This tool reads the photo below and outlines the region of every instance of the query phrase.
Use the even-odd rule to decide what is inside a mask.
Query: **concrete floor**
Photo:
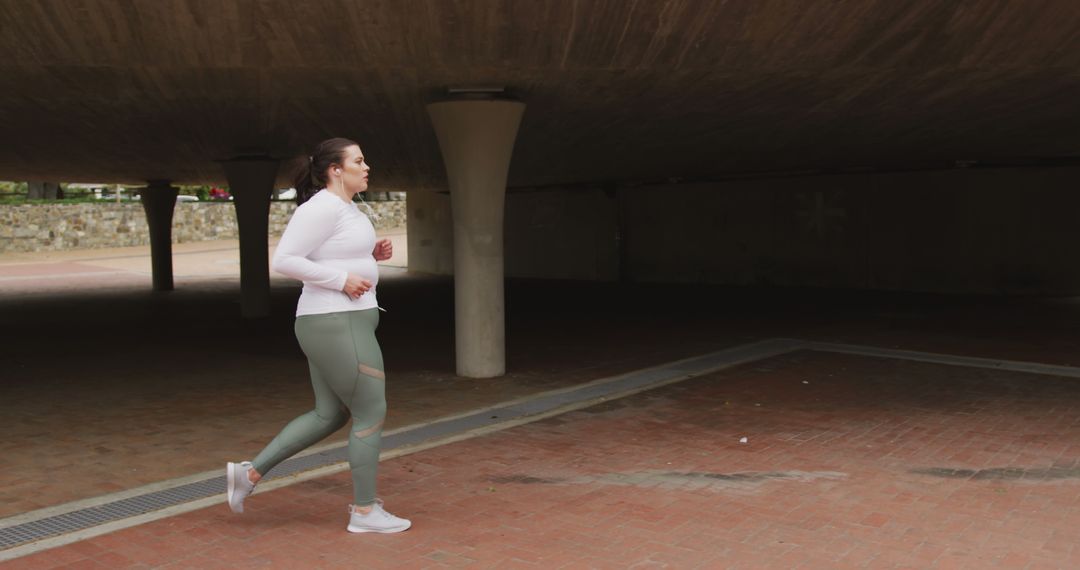
[[[878,566],[1057,567],[1075,566],[1078,484],[1078,380],[1011,373],[988,375],[941,365],[899,366],[893,361],[810,354],[748,367],[529,426],[392,460],[383,466],[384,489],[418,524],[384,555],[406,549],[408,566],[626,567],[637,563],[686,567],[684,555],[710,567],[792,567],[800,554],[810,567]],[[225,461],[250,457],[289,419],[311,406],[306,367],[290,331],[297,287],[286,279],[274,280],[272,318],[240,320],[235,266],[217,262],[235,255],[235,244],[210,243],[178,246],[176,292],[151,293],[145,247],[35,258],[0,256],[0,322],[5,348],[0,414],[8,437],[0,443],[0,517],[217,468]],[[1063,365],[1080,365],[1080,305],[1073,299],[1011,299],[900,294],[511,281],[508,289],[509,375],[498,380],[469,380],[453,376],[451,283],[387,267],[379,291],[386,313],[379,331],[388,370],[389,429],[762,338],[789,337]],[[144,564],[201,567],[239,548],[252,556],[230,561],[232,567],[262,564],[338,566],[348,554],[337,511],[347,499],[347,477],[335,476],[265,494],[265,515],[237,520],[203,510],[18,560],[31,567]],[[668,469],[682,473],[843,472],[845,478],[763,482],[749,495],[739,487],[667,488],[668,480],[640,481],[663,491],[654,503],[632,485],[613,485],[602,474],[655,470],[653,455],[674,458]],[[915,473],[905,467],[964,469],[1051,469],[1066,475],[1037,482],[944,477],[941,470]],[[122,548],[123,541],[149,533],[179,545],[167,560]],[[453,506],[464,509],[479,500],[492,528],[455,529]],[[538,535],[578,552],[553,566]],[[344,549],[323,559],[317,553],[330,541]],[[730,439],[738,432],[752,435],[750,448]],[[514,489],[512,496],[478,492],[489,487]],[[794,379],[812,379],[812,400]],[[590,528],[605,528],[596,542],[583,538]],[[566,519],[550,511],[555,504],[567,509]],[[529,476],[559,483],[529,484]]]

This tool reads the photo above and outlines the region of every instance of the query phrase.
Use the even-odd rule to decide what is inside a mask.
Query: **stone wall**
[[[149,236],[145,214],[139,202],[121,203],[104,202],[100,203],[0,205],[0,252],[25,252],[149,245]],[[173,243],[238,238],[235,209],[230,202],[178,202],[174,211],[173,228]],[[377,229],[397,228],[406,226],[406,201],[384,201],[370,203],[380,219],[375,223]],[[284,229],[295,207],[294,202],[272,202],[269,225],[269,235],[278,237]]]

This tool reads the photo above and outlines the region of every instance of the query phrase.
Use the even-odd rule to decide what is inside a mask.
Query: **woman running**
[[[348,453],[354,488],[354,501],[350,508],[349,532],[397,533],[410,528],[411,522],[386,512],[376,494],[376,479],[382,427],[386,409],[383,360],[375,334],[380,310],[376,299],[377,263],[392,256],[390,239],[377,240],[373,224],[352,202],[354,196],[367,190],[370,168],[357,142],[335,137],[317,144],[295,182],[298,205],[273,256],[273,270],[304,282],[296,313],[295,334],[307,358],[315,397],[315,409],[292,420],[251,462],[227,463],[227,498],[233,512],[243,513],[243,503],[264,474],[282,461],[337,431],[351,419]]]

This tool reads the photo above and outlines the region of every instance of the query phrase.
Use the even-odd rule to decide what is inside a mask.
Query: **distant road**
[[[132,284],[145,281],[149,285],[151,276],[150,246],[0,254],[0,294],[50,290],[69,290],[88,287]],[[200,279],[239,278],[239,240],[220,240],[173,244],[173,276],[178,279]],[[395,257],[379,265],[397,268],[407,268],[407,236],[403,227],[379,232],[379,237],[389,237],[393,242]],[[273,255],[277,239],[273,238],[268,252]],[[272,277],[283,277],[273,272]]]

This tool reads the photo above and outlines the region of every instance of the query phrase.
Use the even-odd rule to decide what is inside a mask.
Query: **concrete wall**
[[[570,192],[550,191],[530,193],[514,193],[507,196],[505,238],[506,255],[505,268],[507,276],[587,280],[614,280],[618,278],[617,223],[617,203],[614,195],[609,197],[599,190]]]
[[[615,200],[598,191],[562,190],[508,194],[506,224],[506,275],[566,279],[690,282],[749,285],[804,286],[938,292],[1080,294],[1080,168],[1054,169],[983,169],[784,178],[688,185],[654,186],[619,189]],[[410,193],[410,269],[447,274],[452,273],[452,246],[448,195],[433,193],[414,203],[421,193]]]
[[[453,227],[449,194],[417,190],[408,193],[408,206],[407,225],[409,270],[442,275],[453,274]]]
[[[98,203],[0,205],[0,252],[24,252],[145,245],[149,243],[149,234],[142,206],[139,202],[123,203],[102,202]],[[175,243],[238,238],[235,209],[231,203],[213,202],[179,202],[174,210],[173,239]],[[379,229],[404,226],[406,222],[406,203],[402,201],[371,202],[380,219],[375,225]],[[280,235],[295,209],[294,202],[272,202],[268,233],[273,236]]]
[[[1073,249],[1080,240],[1080,226],[1075,220],[1080,209],[1080,169],[997,169],[831,176],[734,182],[696,186],[627,190],[622,197],[627,231],[626,271],[633,280],[808,286],[945,292],[1012,293],[1080,293],[1080,257]],[[677,196],[682,208],[658,202],[657,196]]]
[[[532,193],[513,193],[507,196],[505,235],[505,269],[507,277],[525,277],[594,280],[615,280],[618,274],[618,257],[616,249],[616,201],[599,191],[547,191]],[[409,193],[408,229],[410,270],[436,274],[449,275],[453,273],[453,232],[450,194],[414,190]]]

